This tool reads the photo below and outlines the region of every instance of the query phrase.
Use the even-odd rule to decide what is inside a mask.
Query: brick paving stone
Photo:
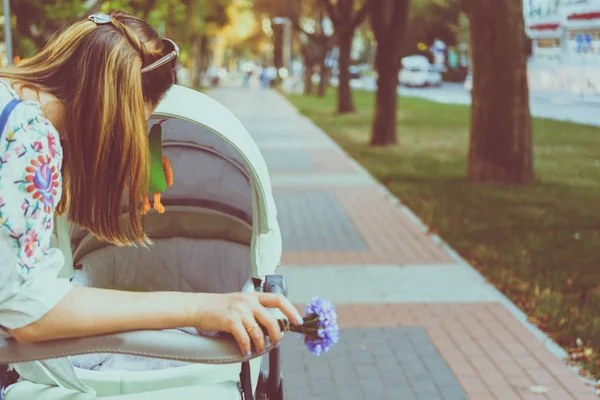
[[[425,329],[417,327],[398,327],[377,329],[342,329],[340,343],[329,352],[315,358],[305,357],[307,351],[300,339],[287,335],[282,344],[282,368],[286,381],[286,393],[294,391],[304,383],[308,385],[311,396],[324,395],[333,396],[342,392],[352,392],[370,399],[408,399],[412,398],[420,400],[447,399],[466,399],[460,385],[448,366],[438,353],[432,352],[435,348]],[[426,349],[427,359],[419,357],[420,346]],[[390,350],[396,344],[396,351]],[[406,351],[400,352],[400,347]],[[387,348],[387,352],[382,351]]]
[[[372,190],[363,190],[359,188],[340,188],[335,191],[348,214],[374,252],[391,254],[395,256],[413,259],[415,264],[439,263],[455,261],[438,244],[433,242],[400,208],[385,198],[383,194]]]
[[[318,203],[312,203],[303,207],[298,204],[283,204],[278,206],[284,237],[284,251],[282,263],[294,265],[335,264],[396,264],[400,265],[451,264],[457,263],[440,245],[436,243],[397,206],[388,201],[383,194],[368,188],[333,187],[326,192],[334,194],[337,200],[335,204],[343,210],[346,222],[338,228],[330,226],[321,230],[313,226],[313,222],[322,211],[317,209]],[[305,250],[295,243],[287,243],[290,239],[298,242],[317,239],[322,240],[325,233],[342,238],[348,234],[347,229],[348,225],[359,235],[366,244],[363,248],[340,248],[321,250],[317,247]],[[297,202],[303,201],[304,196],[312,196],[308,193],[322,193],[323,189],[313,188],[275,188],[276,202],[278,192],[284,192],[288,198],[298,197]],[[284,224],[295,231],[294,237],[286,239]],[[326,206],[333,206],[333,201]],[[353,239],[356,233],[351,233]]]
[[[358,364],[346,360],[369,360],[364,355],[354,355],[360,351],[369,352],[376,363],[377,374],[369,373],[369,378],[379,380],[397,391],[410,386],[416,399],[420,394],[414,391],[412,383],[419,382],[422,394],[432,389],[427,380],[432,382],[445,399],[442,388],[446,388],[448,398],[489,399],[582,399],[596,399],[593,393],[562,363],[543,348],[524,346],[532,335],[525,327],[511,329],[512,336],[503,339],[504,343],[479,334],[477,338],[470,336],[470,323],[477,323],[480,319],[475,317],[493,314],[499,316],[499,321],[509,321],[504,314],[509,315],[507,310],[497,304],[384,304],[374,305],[358,304],[337,306],[340,325],[343,329],[342,341],[345,349],[340,353],[343,357],[330,362],[333,369],[343,366],[348,370]],[[461,335],[470,339],[471,346],[483,348],[479,341],[500,348],[504,352],[484,351],[477,357],[468,357],[452,338]],[[545,395],[532,394],[530,388],[535,385],[546,386],[550,391]],[[431,344],[439,352],[439,358],[422,356],[432,353]],[[518,356],[511,355],[504,347],[519,348]],[[400,334],[389,328],[394,326],[406,330]],[[428,333],[429,342],[419,335],[419,331]],[[520,364],[537,365],[534,369],[523,368]],[[398,371],[402,371],[403,379],[394,379]],[[337,353],[332,350],[328,358]],[[437,371],[432,375],[426,372]],[[495,358],[500,353],[500,359]]]
[[[307,151],[299,151],[286,149],[282,150],[268,149],[270,150],[262,150],[263,156],[271,173],[292,172],[298,172],[317,171],[317,166],[313,159]]]
[[[300,128],[283,130],[268,128],[261,124],[259,127],[253,128],[250,126],[246,126],[252,138],[257,142],[288,140],[291,140],[301,142],[310,142],[319,138],[308,130]]]
[[[314,252],[342,251],[346,250],[355,251],[367,250],[368,247],[334,194],[326,190],[300,191],[294,191],[278,189],[275,193],[275,199],[278,210],[284,246],[284,250]]]
[[[316,165],[317,164],[319,171],[330,173],[352,173],[357,172],[355,168],[344,153],[337,151],[323,149],[310,151],[310,155]]]
[[[508,311],[497,303],[475,304],[389,304],[369,305],[361,304],[337,306],[340,325],[345,328],[368,328],[372,330],[344,330],[347,341],[363,343],[368,348],[369,341],[386,340],[396,359],[386,362],[385,368],[391,369],[396,363],[404,370],[409,382],[420,382],[422,393],[431,390],[431,380],[436,388],[451,386],[458,381],[469,399],[492,398],[504,399],[497,394],[506,394],[507,399],[514,398],[518,399],[533,398],[530,389],[534,384],[550,388],[547,396],[536,395],[538,399],[563,398],[582,400],[596,398],[588,388],[562,363],[553,356],[547,357],[548,351],[538,342],[532,347],[524,345],[532,335],[522,324],[519,329],[514,327],[507,331],[511,333],[500,340],[493,336],[491,331],[487,337],[479,333],[473,338],[469,326],[482,327],[479,321],[484,320],[491,314],[499,316],[497,320],[507,322]],[[466,344],[480,349],[477,356],[469,357],[466,353]],[[406,330],[400,334],[386,328],[392,326],[401,327]],[[502,351],[486,350],[480,341],[497,348]],[[465,338],[461,346],[456,342],[460,338]],[[435,357],[434,348],[440,356]],[[418,334],[424,331],[429,335]],[[513,349],[513,355],[507,348]]]
[[[334,174],[346,173],[357,174],[357,170],[344,154],[330,148],[320,149],[304,149],[298,146],[287,148],[277,148],[268,146],[260,150],[272,175],[283,174],[297,174],[306,173],[322,175],[323,173]]]

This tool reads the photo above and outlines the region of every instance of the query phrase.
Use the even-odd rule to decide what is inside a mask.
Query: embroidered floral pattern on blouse
[[[54,197],[57,193],[56,189],[59,185],[59,175],[55,167],[51,165],[52,160],[50,156],[43,157],[41,154],[37,159],[33,159],[29,162],[32,164],[25,169],[28,173],[25,178],[26,182],[30,182],[30,184],[27,188],[27,192],[33,193],[33,199],[36,200],[41,199],[45,212],[50,213],[54,206]],[[41,147],[41,142],[34,142],[34,145],[38,143]]]
[[[39,115],[39,110],[30,105],[19,104],[12,113],[21,113],[18,118],[11,116],[0,137],[0,240],[11,240],[22,272],[26,275],[31,273],[39,262],[43,261],[49,250],[53,227],[53,215],[61,195],[61,180],[60,169],[62,161],[62,150],[59,143],[57,133],[50,123]],[[11,121],[17,121],[20,125],[11,125]]]

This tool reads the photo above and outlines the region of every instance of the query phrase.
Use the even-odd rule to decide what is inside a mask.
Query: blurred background
[[[572,363],[586,368],[581,373],[591,378],[600,374],[600,324],[600,28],[600,0],[174,0],[4,0],[0,57],[4,66],[29,57],[66,21],[98,12],[121,8],[147,19],[163,35],[176,41],[182,50],[177,69],[179,83],[205,92],[217,87],[246,91],[277,90],[316,124],[416,213],[433,233],[437,233],[512,300],[544,331],[571,353]],[[12,15],[5,18],[8,4]]]
[[[249,78],[259,80],[264,68],[270,85],[285,83],[285,89],[322,95],[328,86],[348,85],[365,90],[375,90],[378,71],[375,62],[378,39],[367,22],[369,12],[361,10],[362,0],[322,2],[318,0],[111,0],[2,0],[12,7],[11,24],[7,24],[4,15],[0,21],[3,37],[10,31],[13,49],[6,49],[4,37],[1,46],[2,64],[6,65],[9,50],[11,61],[16,63],[34,53],[56,29],[68,20],[95,12],[123,9],[145,18],[164,35],[175,39],[182,47],[178,76],[181,83],[194,87],[207,87],[221,83],[237,81],[243,83]],[[593,99],[600,97],[600,56],[597,49],[600,39],[598,0],[523,0],[522,8],[525,21],[524,42],[528,60],[529,86],[534,91],[554,91],[558,94]],[[403,59],[397,83],[408,88],[436,88],[440,89],[409,93],[460,103],[468,103],[472,87],[471,48],[469,41],[469,19],[460,0],[412,0],[405,23],[398,23],[393,34],[399,41],[399,56]],[[547,105],[539,113],[555,116],[551,106]],[[571,118],[595,122],[589,115]]]

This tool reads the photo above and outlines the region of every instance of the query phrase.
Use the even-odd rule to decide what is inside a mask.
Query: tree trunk
[[[201,66],[202,62],[201,41],[199,37],[195,35],[192,39],[191,44],[191,56],[190,81],[189,83],[191,88],[198,89],[201,85]]]
[[[526,51],[523,39],[524,31],[524,23],[521,0],[488,1],[474,0],[464,0],[463,5],[470,18],[473,58],[473,79],[468,177],[472,181],[481,181],[527,183],[532,180],[533,174],[531,122],[527,74]]]
[[[205,76],[207,70],[210,64],[210,59],[211,55],[209,47],[209,41],[208,36],[204,34],[200,41],[200,53],[199,58],[200,56],[199,75],[199,83],[203,83],[202,82]]]
[[[375,99],[374,117],[370,144],[373,146],[386,146],[397,142],[396,125],[398,92],[397,94],[398,74],[398,68],[394,66],[391,62],[382,60],[382,64],[378,68],[377,89]],[[378,47],[379,58],[385,58],[386,49]]]
[[[378,74],[376,95],[376,99],[370,144],[374,146],[384,146],[397,143],[396,120],[397,122],[398,75],[401,63],[401,46],[407,20],[410,0],[379,0],[371,2],[371,26],[377,42],[375,58],[375,68]]]
[[[280,24],[275,24],[277,25],[273,25],[273,35],[274,39],[273,54],[273,65],[278,72],[275,78],[275,80],[271,81],[271,87],[281,84],[281,78],[279,74],[280,69],[284,66],[283,54],[284,40],[284,26]]]
[[[350,113],[355,111],[350,84],[350,76],[349,69],[351,61],[351,50],[354,30],[348,34],[340,34],[338,42],[339,48],[339,53],[338,66],[339,66],[338,99],[337,111],[341,114],[346,113]]]
[[[319,84],[318,88],[317,97],[325,97],[328,85],[329,74],[329,70],[326,65],[326,50],[327,50],[325,46],[323,46],[323,50],[324,54],[320,60],[319,64],[320,74]]]
[[[313,69],[314,63],[310,60],[305,60],[304,65],[304,94],[307,95],[312,95],[313,89],[312,79]]]
[[[329,71],[327,67],[326,68],[325,63],[324,61],[319,64],[319,86],[317,89],[317,97],[324,97],[327,92],[327,81],[329,78]]]

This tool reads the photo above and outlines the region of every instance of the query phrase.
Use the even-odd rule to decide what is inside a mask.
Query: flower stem
[[[303,325],[297,326],[291,325],[288,320],[278,320],[279,325],[280,329],[284,332],[286,331],[298,333],[306,335],[314,334],[318,333],[319,329],[318,325],[319,321],[317,314],[312,314],[305,317]]]

